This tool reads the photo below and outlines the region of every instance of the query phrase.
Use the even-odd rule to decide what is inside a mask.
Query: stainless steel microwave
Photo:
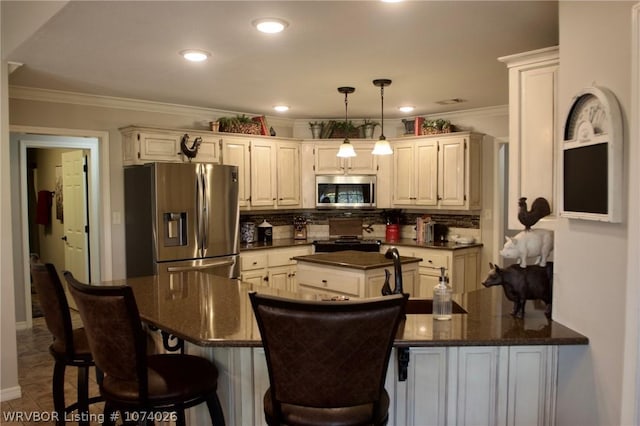
[[[376,208],[376,176],[372,175],[360,175],[356,176],[342,175],[316,175],[316,208]]]

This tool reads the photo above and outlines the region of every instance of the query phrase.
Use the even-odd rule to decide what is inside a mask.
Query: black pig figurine
[[[505,295],[507,299],[514,302],[512,316],[523,319],[526,300],[531,300],[540,299],[546,303],[545,314],[547,318],[551,318],[552,294],[553,268],[553,262],[547,262],[545,267],[534,265],[523,268],[516,264],[510,266],[502,269],[497,266],[490,263],[491,270],[488,277],[482,283],[483,286],[488,287],[502,284]]]

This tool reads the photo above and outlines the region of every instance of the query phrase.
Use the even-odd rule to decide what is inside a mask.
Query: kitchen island
[[[409,314],[399,328],[387,376],[386,387],[392,399],[389,425],[504,424],[554,424],[558,345],[588,345],[586,337],[544,317],[544,308],[528,301],[524,321],[510,317],[511,304],[504,296],[501,288],[489,288],[454,296],[455,300],[467,313],[454,315],[451,321],[434,321],[430,314]],[[141,315],[146,323],[185,341],[184,351],[213,359],[220,370],[219,393],[228,424],[239,425],[263,424],[262,398],[268,386],[268,377],[260,337],[248,296],[250,291],[302,299],[323,299],[321,295],[295,293],[218,277],[202,272],[185,272],[158,276],[134,278],[113,283],[130,285],[133,289]],[[207,421],[207,410],[201,406],[189,412],[190,425],[202,424]],[[406,380],[398,380],[403,364],[407,367]],[[159,333],[153,333],[161,347]]]
[[[393,260],[378,252],[366,252],[350,250],[325,253],[319,253],[292,257],[297,263],[298,293],[316,294],[320,293],[337,297],[360,298],[380,296],[386,278],[385,271],[390,272],[390,288],[395,288],[395,273]],[[414,257],[400,256],[399,260],[402,266],[402,275],[404,292],[413,294],[415,285],[419,281],[418,264],[422,259]]]

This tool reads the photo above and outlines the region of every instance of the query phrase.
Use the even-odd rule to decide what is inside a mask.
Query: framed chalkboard
[[[572,219],[594,220],[609,222],[621,222],[622,211],[622,125],[619,105],[613,93],[603,88],[592,87],[581,90],[572,100],[563,130],[562,165],[561,177],[562,183],[560,216]]]

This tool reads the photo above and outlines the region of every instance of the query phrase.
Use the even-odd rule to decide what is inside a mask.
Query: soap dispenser
[[[436,320],[450,320],[452,317],[452,290],[449,285],[447,276],[445,274],[445,267],[440,267],[441,273],[439,279],[438,285],[435,286],[433,292],[433,318]]]

